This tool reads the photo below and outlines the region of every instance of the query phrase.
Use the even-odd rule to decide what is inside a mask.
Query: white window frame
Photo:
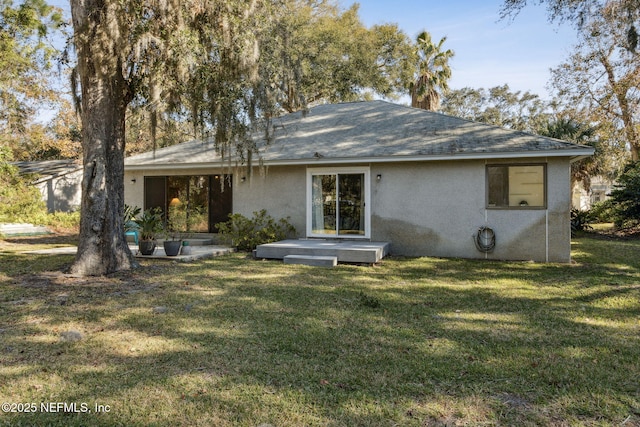
[[[336,168],[307,168],[306,220],[306,237],[340,239],[371,239],[371,192],[370,167],[338,167]],[[340,175],[343,174],[364,174],[364,188],[363,192],[364,202],[364,235],[340,235],[314,234],[312,229],[313,201],[313,176],[320,175]]]

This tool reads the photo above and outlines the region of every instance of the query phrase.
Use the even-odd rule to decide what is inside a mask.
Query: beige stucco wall
[[[547,159],[547,209],[485,209],[486,186],[484,161],[442,162],[372,165],[371,176],[383,175],[379,181],[372,179],[372,239],[392,242],[392,253],[413,256],[423,255],[449,257],[525,260],[565,262],[570,261],[570,240],[569,207],[570,203],[569,164],[567,160]],[[480,226],[490,226],[496,234],[496,247],[492,253],[486,254],[477,250],[472,237]],[[504,162],[491,161],[491,164],[539,163],[540,160],[510,161]]]
[[[290,166],[288,167],[269,167],[261,173],[255,172],[252,179],[234,187],[234,212],[250,217],[253,212],[266,209],[268,214],[277,219],[289,217],[289,221],[295,227],[299,237],[305,237],[306,219],[306,168],[302,166]]]
[[[82,191],[81,187],[83,171],[80,169],[55,178],[50,178],[36,185],[40,191],[49,212],[71,212],[79,209],[81,204],[81,197]]]
[[[551,158],[501,161],[491,161],[491,164],[547,163],[547,209],[516,210],[486,209],[485,161],[453,161],[413,163],[380,163],[370,165],[371,189],[371,241],[391,241],[391,253],[399,255],[500,259],[570,262],[570,227],[569,223],[570,193],[569,163],[567,159]],[[274,218],[289,217],[301,238],[306,236],[306,166],[290,166],[285,167],[269,167],[264,175],[256,173],[252,179],[241,182],[239,174],[234,175],[233,198],[233,211],[248,216],[263,208]],[[125,202],[142,207],[144,175],[156,175],[215,174],[216,170],[195,169],[191,170],[162,170],[130,172],[125,173]],[[484,254],[476,249],[472,235],[483,225],[491,227],[496,232],[496,248],[492,253]]]
[[[132,206],[137,206],[141,208],[143,207],[144,195],[144,175],[152,175],[155,173],[139,171],[134,172],[125,170],[124,177],[125,204]],[[135,183],[131,181],[135,178]]]

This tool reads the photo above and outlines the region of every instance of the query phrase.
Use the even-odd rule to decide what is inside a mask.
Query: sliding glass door
[[[367,168],[358,168],[356,169],[322,170],[309,170],[309,183],[310,202],[308,208],[308,235],[315,237],[369,237],[368,225],[369,221],[368,208],[368,189],[369,173]]]

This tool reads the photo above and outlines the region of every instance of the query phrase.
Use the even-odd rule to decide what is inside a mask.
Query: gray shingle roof
[[[53,178],[57,178],[77,171],[82,169],[82,164],[81,160],[71,160],[59,160],[37,161],[23,161],[13,162],[12,164],[19,168],[19,174],[28,175],[34,174],[39,176],[39,179],[35,182],[36,184]]]
[[[485,158],[503,158],[552,156],[581,157],[593,154],[593,148],[554,139],[470,121],[441,114],[380,101],[320,105],[311,109],[305,115],[301,112],[286,115],[273,120],[273,141],[261,150],[261,156],[266,164],[314,164],[344,162],[361,162]],[[125,165],[135,168],[149,166],[203,164],[222,161],[213,151],[213,144],[199,141],[193,141],[157,150],[155,156],[150,152],[128,158]]]

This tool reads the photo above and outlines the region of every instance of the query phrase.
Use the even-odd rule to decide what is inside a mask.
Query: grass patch
[[[0,425],[161,425],[272,426],[489,425],[640,425],[640,265],[638,240],[599,239],[586,235],[574,240],[574,265],[493,262],[427,258],[389,258],[374,268],[344,265],[329,269],[248,260],[241,253],[191,264],[147,262],[138,270],[106,277],[79,279],[53,272],[72,261],[70,255],[44,258],[20,255],[21,241],[0,247],[0,401],[37,404],[37,413],[0,413]],[[78,411],[43,413],[40,404],[51,402],[75,403]]]

